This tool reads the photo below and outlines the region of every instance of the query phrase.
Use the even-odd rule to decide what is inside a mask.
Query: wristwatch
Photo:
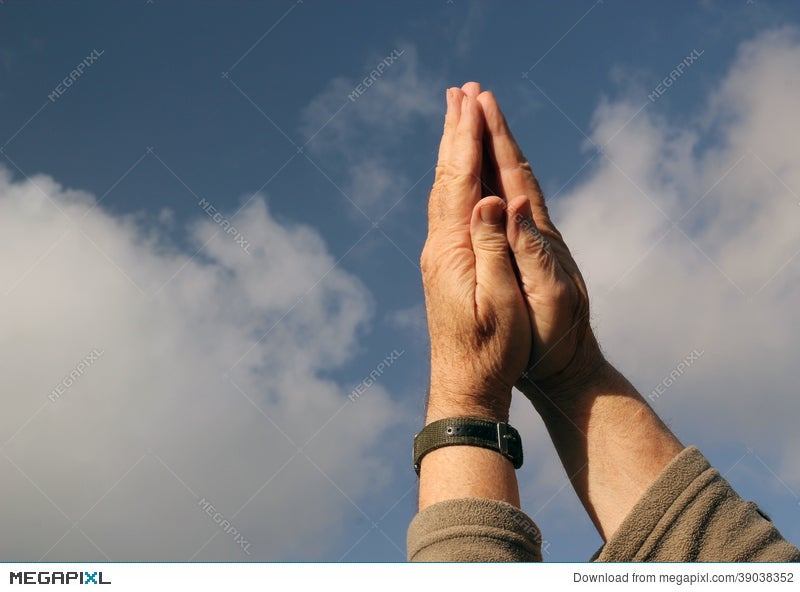
[[[419,476],[421,459],[428,453],[438,448],[454,445],[466,445],[482,447],[498,452],[512,462],[515,469],[521,468],[523,461],[523,455],[521,438],[517,430],[505,422],[497,422],[485,419],[466,417],[440,419],[429,424],[414,437],[413,462],[415,471]]]

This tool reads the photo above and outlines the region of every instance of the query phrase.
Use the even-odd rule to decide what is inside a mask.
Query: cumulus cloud
[[[0,277],[4,407],[0,422],[0,480],[4,502],[0,511],[6,534],[0,542],[1,555],[12,560],[309,560],[329,554],[365,494],[376,495],[390,476],[377,443],[378,433],[405,417],[379,384],[354,403],[346,398],[350,388],[327,378],[329,370],[341,368],[358,349],[358,339],[368,327],[374,306],[367,290],[357,278],[339,268],[318,234],[307,226],[276,223],[262,198],[253,199],[236,219],[249,253],[202,211],[186,231],[198,255],[180,250],[159,227],[108,214],[85,192],[64,189],[48,176],[16,181],[0,169],[0,254],[3,272]]]
[[[656,102],[643,107],[648,92],[629,84],[620,99],[599,101],[584,146],[587,152],[603,151],[572,187],[550,201],[550,211],[575,256],[589,285],[594,324],[607,357],[634,383],[685,444],[698,444],[724,474],[736,467],[736,488],[752,483],[761,504],[768,492],[786,499],[789,519],[777,520],[784,534],[794,541],[800,534],[791,519],[800,489],[796,419],[800,413],[795,376],[796,352],[800,351],[800,313],[796,304],[800,270],[800,122],[794,114],[800,83],[800,36],[792,29],[767,32],[741,46],[724,78],[703,103],[677,117],[665,115]],[[540,421],[520,394],[514,401],[510,417],[524,436],[527,459],[519,474],[523,508],[539,522],[550,556],[573,560],[578,547],[588,556],[603,543],[580,507]]]
[[[800,93],[800,41],[795,30],[786,29],[768,32],[742,45],[727,75],[703,105],[679,119],[663,115],[651,104],[637,115],[642,98],[602,101],[595,114],[586,149],[603,148],[605,158],[567,194],[553,203],[553,212],[586,277],[593,297],[595,323],[607,353],[637,384],[688,443],[702,440],[752,445],[768,455],[775,470],[785,481],[800,484],[795,419],[800,412],[795,376],[796,351],[800,351],[800,312],[795,304],[800,267],[800,126],[796,113],[797,97]],[[662,393],[653,391],[693,349],[703,354]]]

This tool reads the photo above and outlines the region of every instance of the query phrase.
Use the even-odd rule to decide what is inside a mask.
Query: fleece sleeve
[[[695,447],[689,447],[680,453],[662,472],[629,513],[616,533],[592,559],[605,562],[672,561],[742,562],[746,561],[779,562],[800,561],[800,550],[784,539],[769,518],[754,503],[743,501]],[[415,516],[408,530],[408,557],[410,561],[461,561],[484,562],[541,561],[541,534],[534,522],[519,509],[500,501],[470,498],[445,501],[432,505]]]
[[[739,497],[729,484],[695,447],[689,447],[676,456],[652,484],[630,512],[614,535],[596,555],[596,561],[617,562],[648,561],[673,562],[777,562],[800,561],[800,551],[784,539],[767,515],[763,513],[755,503],[746,501]]]
[[[418,562],[526,562],[542,560],[540,531],[533,521],[519,509],[507,503],[490,499],[467,498],[444,501],[430,506],[416,515],[408,530],[407,542],[408,560]]]

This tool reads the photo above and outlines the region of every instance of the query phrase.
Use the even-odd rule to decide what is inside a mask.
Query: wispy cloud
[[[442,114],[445,83],[421,64],[415,46],[407,43],[398,43],[366,60],[363,70],[355,76],[333,78],[325,88],[304,110],[302,132],[308,138],[313,138],[309,144],[312,154],[337,172],[335,179],[347,196],[370,218],[380,217],[401,198],[414,182],[407,172],[408,150],[405,142],[422,128],[433,125],[439,126]],[[370,73],[376,71],[376,65],[385,61],[387,55],[395,56],[390,66],[382,70],[381,76],[370,78]],[[370,86],[351,101],[354,91],[366,80],[371,80]]]

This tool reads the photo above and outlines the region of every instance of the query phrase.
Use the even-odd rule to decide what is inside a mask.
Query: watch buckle
[[[496,424],[497,432],[497,439],[498,443],[499,451],[503,456],[510,457],[508,450],[508,441],[511,437],[508,432],[508,425],[503,422],[499,422]]]

